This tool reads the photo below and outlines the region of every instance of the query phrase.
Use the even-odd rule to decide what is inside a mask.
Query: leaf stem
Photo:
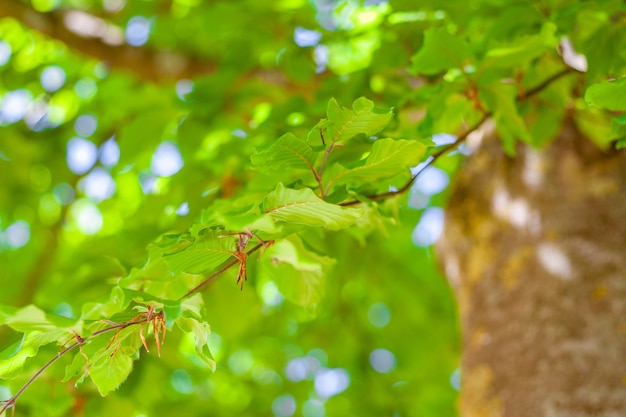
[[[369,200],[378,200],[407,192],[422,173],[442,156],[454,149],[467,139],[470,134],[480,128],[485,121],[494,114],[491,112],[483,112],[483,117],[474,125],[462,134],[452,143],[440,149],[432,154],[423,165],[421,169],[411,177],[407,183],[397,190],[374,195],[368,197]],[[536,86],[526,92],[517,96],[516,99],[517,102],[522,102],[539,93],[557,80],[566,75],[575,71],[570,68],[567,68],[554,74]],[[338,204],[345,207],[357,205],[363,202],[359,200],[347,201]]]
[[[235,265],[239,264],[240,260],[236,258],[225,265],[221,268],[192,289],[179,298],[178,301],[182,300],[198,292],[208,284],[218,277],[224,273],[229,269]],[[262,242],[246,252],[248,256],[257,251],[268,243]]]
[[[143,321],[131,322],[123,322],[94,332],[89,336],[85,338],[78,337],[77,341],[59,352],[38,370],[10,399],[4,401],[5,403],[1,409],[0,407],[0,416],[8,409],[14,407],[18,399],[35,380],[53,364],[67,353],[76,347],[84,345],[89,341],[102,334],[116,330],[120,330],[128,327],[132,325],[141,324],[147,322],[147,320]]]

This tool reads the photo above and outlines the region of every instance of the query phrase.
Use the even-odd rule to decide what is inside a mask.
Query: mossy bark
[[[506,156],[494,134],[486,134],[481,146],[468,159],[455,186],[446,216],[446,226],[439,247],[443,267],[457,294],[461,315],[463,343],[460,413],[462,417],[507,417],[626,416],[626,151],[601,151],[580,134],[572,122],[566,121],[559,137],[543,151],[520,145],[514,158]]]

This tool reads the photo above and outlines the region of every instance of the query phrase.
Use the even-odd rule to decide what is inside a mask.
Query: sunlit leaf
[[[213,269],[232,256],[235,249],[235,236],[230,236],[225,232],[215,231],[206,229],[196,238],[182,237],[190,243],[184,249],[177,251],[164,254],[163,256],[167,264],[172,271],[192,273],[197,274],[204,273]]]
[[[445,27],[428,29],[424,35],[424,44],[420,50],[412,57],[413,69],[416,73],[421,74],[433,75],[452,68],[461,68],[465,65],[467,60],[472,56],[470,47],[461,37],[453,35]]]
[[[185,332],[193,333],[195,338],[195,344],[196,352],[205,364],[214,372],[216,365],[208,349],[208,337],[210,334],[210,327],[208,323],[199,321],[193,318],[187,317],[181,317],[175,322],[181,330]]]
[[[89,376],[96,385],[101,395],[104,396],[117,389],[127,378],[132,370],[133,365],[133,361],[131,357],[118,350],[116,353],[99,361],[92,363],[90,367]]]
[[[257,149],[251,157],[252,162],[258,166],[276,170],[289,168],[294,169],[301,169],[313,171],[316,155],[311,146],[301,139],[290,133],[282,136],[267,148],[261,150]]]
[[[262,275],[276,283],[281,293],[289,300],[304,307],[313,308],[319,303],[324,293],[325,279],[330,269],[335,263],[334,259],[318,254],[311,250],[306,248],[300,238],[294,235],[287,239],[280,240],[268,251],[267,256],[263,261]]]
[[[417,165],[424,155],[426,151],[427,147],[421,143],[416,141],[384,139],[379,139],[373,144],[371,153],[362,165],[350,168],[343,168],[329,179],[331,184],[341,184],[353,182],[360,183],[368,183],[392,177],[413,166]]]
[[[586,91],[585,96],[585,100],[591,105],[613,111],[626,111],[626,78],[623,78],[617,81],[609,82],[607,81],[591,85]]]
[[[297,190],[286,188],[280,183],[276,189],[266,196],[263,205],[264,210],[274,219],[283,222],[299,224],[310,226],[322,226],[332,230],[336,230],[347,227],[354,223],[362,215],[362,210],[358,209],[341,207],[324,201],[318,197],[308,188]]]
[[[315,138],[314,143],[321,139],[322,134],[324,137],[324,141],[327,145],[331,143],[340,144],[352,138],[357,135],[362,134],[369,136],[381,131],[391,120],[393,113],[392,109],[376,109],[373,102],[365,98],[361,97],[353,102],[352,110],[340,106],[334,98],[329,101],[327,109],[327,119],[323,120],[317,127],[312,130],[309,136],[309,141]]]

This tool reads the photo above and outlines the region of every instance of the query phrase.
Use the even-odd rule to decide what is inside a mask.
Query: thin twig
[[[84,345],[89,341],[102,334],[116,330],[120,330],[128,327],[132,325],[144,323],[148,321],[138,321],[136,322],[123,322],[94,332],[89,336],[85,338],[79,337],[77,341],[71,345],[59,352],[53,357],[41,368],[9,399],[4,401],[5,402],[4,406],[0,409],[0,415],[10,408],[15,406],[17,400],[36,379],[48,368],[67,353],[76,347]]]
[[[239,259],[234,259],[234,260],[226,264],[221,268],[199,284],[191,290],[186,293],[178,299],[178,301],[182,300],[200,291],[201,289],[235,265],[239,264]],[[257,251],[266,244],[263,241],[248,251],[247,252],[247,256],[248,256]]]
[[[370,200],[378,200],[407,192],[422,173],[442,156],[454,149],[467,139],[470,134],[478,129],[488,118],[492,116],[492,112],[485,113],[480,121],[462,134],[452,143],[440,149],[432,154],[423,165],[421,169],[411,177],[411,179],[403,186],[397,190],[366,197]],[[525,94],[521,94],[516,97],[516,102],[522,102],[541,92],[555,81],[564,76],[573,72],[572,68],[567,68],[551,76],[535,87],[529,90]],[[363,202],[359,200],[354,200],[338,204],[345,207],[356,205]]]

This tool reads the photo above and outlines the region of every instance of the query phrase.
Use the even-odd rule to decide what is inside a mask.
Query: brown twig
[[[422,173],[442,156],[454,149],[467,139],[470,134],[480,128],[487,119],[492,116],[492,112],[486,112],[483,116],[477,123],[462,134],[452,143],[434,152],[427,160],[419,171],[413,175],[409,181],[399,189],[366,197],[370,200],[378,200],[397,195],[402,194],[408,191]],[[549,77],[538,85],[527,91],[522,96],[521,94],[516,97],[516,102],[521,102],[526,100],[542,91],[554,82],[564,76],[573,72],[572,68],[567,68]],[[354,200],[338,204],[345,207],[356,205],[363,202],[359,200]]]
[[[198,292],[208,284],[234,266],[240,264],[240,259],[236,257],[235,259],[231,261],[226,264],[221,268],[199,284],[179,298],[178,301],[182,300]],[[246,252],[246,257],[257,251],[268,244],[268,242],[262,242]]]
[[[126,328],[132,325],[147,323],[149,321],[130,321],[128,322],[123,322],[94,332],[89,336],[84,338],[75,335],[77,341],[59,352],[45,364],[10,398],[4,401],[5,404],[0,409],[0,415],[2,415],[7,409],[15,407],[17,400],[36,379],[47,369],[67,353],[75,348],[83,345],[102,334],[116,330],[118,331]]]

